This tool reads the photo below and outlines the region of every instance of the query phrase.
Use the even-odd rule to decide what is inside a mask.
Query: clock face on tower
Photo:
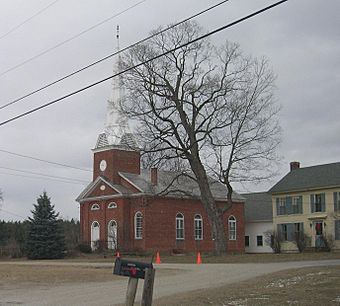
[[[105,170],[107,166],[107,162],[105,160],[101,160],[101,163],[100,161],[99,167],[101,171],[105,171]]]

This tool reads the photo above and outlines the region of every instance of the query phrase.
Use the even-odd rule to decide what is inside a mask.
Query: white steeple
[[[107,140],[110,145],[116,145],[120,144],[123,135],[131,133],[129,129],[128,122],[127,118],[119,112],[119,104],[124,94],[122,86],[122,81],[121,76],[112,78],[112,97],[108,100],[107,109],[106,122],[104,131],[107,136]],[[119,64],[121,59],[120,60],[120,55],[119,53],[113,68],[113,74],[117,74],[120,70]],[[120,49],[119,42],[119,25],[117,25],[116,41],[117,43],[117,53]]]

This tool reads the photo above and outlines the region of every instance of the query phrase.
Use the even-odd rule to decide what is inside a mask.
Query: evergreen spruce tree
[[[33,259],[52,259],[63,258],[65,250],[65,238],[62,226],[57,218],[59,214],[54,211],[54,207],[51,203],[50,200],[45,191],[37,200],[38,204],[34,204],[35,211],[31,211],[33,215],[29,220],[27,243],[26,249],[28,258]]]

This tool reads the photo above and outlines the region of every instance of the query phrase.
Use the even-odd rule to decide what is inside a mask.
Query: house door
[[[91,226],[91,249],[93,250],[95,250],[99,247],[98,242],[99,244],[100,234],[100,230],[99,223],[96,221],[94,221]]]
[[[108,224],[108,249],[116,250],[118,245],[117,242],[117,223],[115,220],[111,220]]]
[[[321,248],[325,246],[323,239],[323,222],[321,221],[314,221],[313,226],[314,230],[315,242],[315,247],[317,248]]]

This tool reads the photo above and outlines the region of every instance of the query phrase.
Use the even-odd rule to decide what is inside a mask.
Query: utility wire
[[[28,158],[29,159],[38,161],[46,163],[69,168],[84,171],[88,172],[92,172],[91,170],[83,168],[72,166],[65,164],[54,162],[38,158],[30,156],[17,153],[12,152],[2,149],[0,149],[0,152],[6,153],[12,155],[24,158]]]
[[[192,19],[229,1],[230,0],[224,0],[197,13],[176,23],[169,26],[164,29],[149,36],[120,50],[110,54],[94,62],[75,71],[40,88],[22,96],[4,105],[0,106],[0,110],[5,108],[22,100],[49,87],[66,79],[87,69],[108,59],[140,44],[171,29]]]
[[[0,212],[4,212],[11,215],[19,217],[23,219],[27,219],[27,217],[24,217],[15,213],[8,211],[4,209],[0,208]]]
[[[10,30],[1,36],[0,35],[0,40],[7,36],[25,24],[29,21],[43,12],[53,5],[59,1],[60,0],[56,0],[45,7],[36,13],[19,24],[14,27]]]
[[[188,42],[169,50],[150,59],[140,63],[134,66],[130,67],[115,74],[100,80],[93,83],[54,100],[16,116],[4,121],[0,123],[0,126],[2,126],[10,122],[11,122],[47,107],[52,105],[74,95],[93,87],[106,81],[118,76],[131,70],[137,68],[150,62],[179,49],[194,43],[207,37],[215,34],[244,21],[262,13],[279,5],[289,0],[283,0],[275,3],[248,15],[230,23],[205,34],[194,39]]]
[[[0,73],[0,76],[7,74],[7,73],[16,69],[38,58],[43,55],[44,55],[57,48],[73,40],[86,33],[103,24],[124,13],[142,3],[146,1],[147,0],[142,0],[137,3],[118,13],[94,25],[69,38],[61,42],[54,46],[49,48],[34,56],[10,68]]]
[[[4,175],[9,176],[7,175],[18,177],[28,178],[33,179],[43,180],[47,180],[64,183],[80,185],[86,185],[85,183],[75,182],[58,179],[48,178],[50,177],[44,177],[32,176],[17,174],[12,173],[8,173],[0,172],[0,175]]]
[[[58,176],[54,176],[41,173],[28,171],[24,170],[22,170],[6,167],[0,166],[0,169],[2,169],[14,171],[18,172],[25,173],[42,176],[52,178],[61,179],[75,182],[82,183],[89,183],[86,181],[77,179],[73,179],[66,177]]]

